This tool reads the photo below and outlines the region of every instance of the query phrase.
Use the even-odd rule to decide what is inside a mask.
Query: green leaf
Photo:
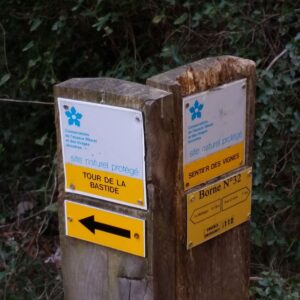
[[[35,140],[35,144],[39,145],[40,146],[44,146],[46,140],[48,136],[48,133],[44,134],[41,138]]]
[[[161,22],[164,18],[165,17],[162,13],[162,15],[157,15],[152,19],[152,23],[157,24]]]
[[[298,32],[294,39],[296,41],[300,40],[300,32]]]
[[[59,21],[61,20],[57,21],[52,25],[51,30],[53,31],[57,31],[59,29],[61,21]]]
[[[5,278],[6,274],[6,272],[0,272],[0,281]]]
[[[97,22],[91,26],[94,27],[98,30],[96,31],[100,31],[104,25],[108,22],[111,16],[111,14],[109,13],[103,17],[98,18],[98,22]]]
[[[174,25],[180,25],[184,23],[188,18],[188,13],[185,13],[183,14],[178,18],[174,21]]]
[[[11,75],[7,73],[8,74],[3,75],[0,80],[0,86],[4,85],[9,79],[10,79]]]
[[[53,203],[52,203],[45,207],[44,210],[50,212],[57,212],[58,210],[58,206],[57,202]]]
[[[34,46],[34,42],[32,41],[31,41],[21,50],[24,52],[28,50]]]
[[[43,22],[42,19],[38,18],[37,18],[33,20],[30,30],[31,32],[36,30],[42,23]]]

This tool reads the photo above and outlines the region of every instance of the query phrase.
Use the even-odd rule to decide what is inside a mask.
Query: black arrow
[[[127,238],[130,238],[131,236],[131,232],[128,230],[103,223],[99,222],[96,222],[94,219],[94,215],[87,217],[79,220],[79,222],[94,234],[95,234],[95,230],[98,230],[117,235]]]

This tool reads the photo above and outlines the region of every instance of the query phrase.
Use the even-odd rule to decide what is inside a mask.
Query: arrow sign
[[[94,216],[95,215],[92,215],[90,216],[79,220],[79,222],[94,234],[95,234],[95,230],[98,230],[106,232],[112,234],[121,236],[129,239],[131,238],[131,234],[130,230],[118,227],[103,223],[95,221]]]
[[[70,237],[77,238],[92,243],[107,247],[142,257],[145,257],[146,244],[145,233],[145,220],[122,214],[106,210],[80,203],[74,202],[69,200],[65,200],[65,213],[66,235]]]
[[[247,188],[249,187],[243,187],[243,188],[236,191],[228,195],[227,195],[222,199],[223,203],[223,210],[229,209],[230,208],[242,202],[247,200],[247,199],[250,194],[250,190]]]

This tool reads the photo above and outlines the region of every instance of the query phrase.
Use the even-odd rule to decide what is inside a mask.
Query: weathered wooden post
[[[72,79],[55,86],[57,135],[58,142],[59,212],[61,246],[63,257],[63,274],[65,298],[75,300],[156,299],[247,299],[248,292],[249,242],[249,231],[247,221],[250,216],[252,151],[253,136],[255,64],[250,61],[232,57],[220,57],[199,61],[151,78],[147,82],[147,86],[115,79]]]
[[[170,93],[147,86],[120,80],[98,78],[100,79],[72,79],[55,86],[57,135],[58,139],[58,162],[60,238],[63,257],[63,275],[65,298],[73,300],[116,299],[175,299],[175,266],[176,220],[175,216],[178,154],[177,126],[174,122],[173,98]]]
[[[248,299],[250,245],[249,222],[251,210],[251,196],[253,135],[255,103],[255,62],[231,56],[222,56],[214,58],[208,58],[171,70],[148,79],[146,84],[172,93],[174,97],[175,122],[178,129],[176,137],[179,142],[177,146],[178,160],[177,187],[175,215],[176,221],[176,299],[231,299]]]

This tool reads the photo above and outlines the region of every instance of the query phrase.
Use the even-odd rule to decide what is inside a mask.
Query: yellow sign
[[[224,149],[218,152],[209,155],[196,161],[184,166],[184,181],[185,191],[199,184],[226,173],[239,167],[244,164],[244,142],[232,146]]]
[[[251,212],[252,171],[252,168],[247,168],[240,172],[199,190],[187,195],[187,248],[190,249],[235,227],[249,220]]]
[[[144,220],[108,211],[67,200],[65,202],[65,213],[66,235],[72,237],[118,250],[142,257],[145,257],[145,222]]]
[[[111,199],[109,201],[126,203],[133,206],[143,207],[145,205],[144,194],[144,185],[142,179],[134,178],[104,171],[84,167],[71,164],[65,164],[66,180],[66,185],[70,191],[79,191],[83,194],[88,195],[96,195],[105,199]]]

